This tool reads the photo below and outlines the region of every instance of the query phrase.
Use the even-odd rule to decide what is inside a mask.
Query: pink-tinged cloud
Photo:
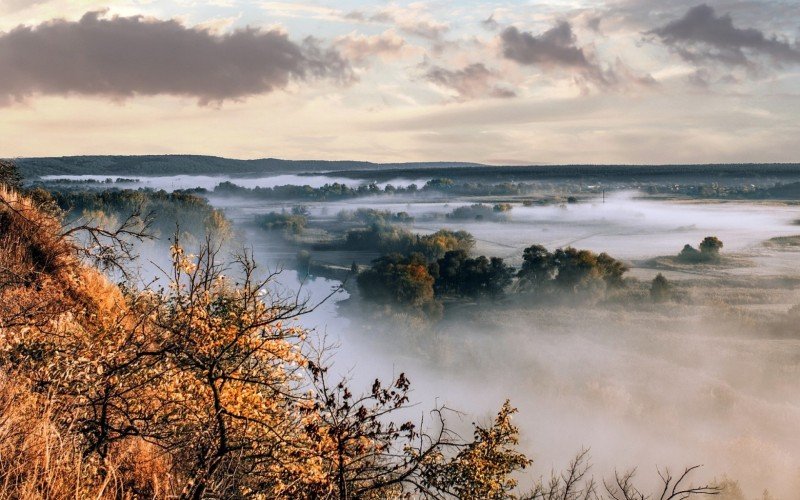
[[[326,78],[343,81],[353,78],[349,64],[337,51],[322,46],[312,38],[296,44],[285,33],[248,28],[219,36],[206,29],[186,27],[177,21],[148,19],[141,16],[103,18],[99,12],[90,12],[76,22],[54,20],[32,27],[22,26],[0,35],[0,104],[23,99],[32,95],[93,95],[120,99],[138,95],[154,95],[163,94],[194,97],[201,103],[218,102],[271,92],[285,87],[292,81]]]

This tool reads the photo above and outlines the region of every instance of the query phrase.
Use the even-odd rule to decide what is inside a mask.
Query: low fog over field
[[[537,475],[563,467],[582,447],[590,447],[597,476],[638,465],[644,485],[656,485],[656,467],[703,464],[703,478],[737,480],[750,499],[767,489],[778,498],[791,498],[800,488],[800,421],[800,334],[787,314],[800,300],[800,248],[779,238],[800,234],[800,207],[785,202],[651,197],[634,190],[582,194],[578,200],[531,204],[509,199],[511,206],[488,220],[458,219],[448,216],[458,207],[501,201],[498,197],[470,198],[440,195],[381,195],[338,200],[292,202],[244,199],[207,193],[208,200],[234,222],[236,237],[226,243],[253,247],[257,261],[274,268],[285,268],[279,281],[286,290],[302,289],[312,301],[320,300],[341,284],[338,280],[294,270],[296,248],[274,234],[253,226],[254,217],[302,205],[310,223],[322,228],[340,223],[344,214],[360,208],[407,213],[411,219],[402,226],[415,233],[430,234],[443,228],[469,231],[475,238],[474,255],[500,256],[519,268],[524,248],[537,243],[551,250],[571,246],[609,254],[630,266],[630,294],[643,296],[656,273],[662,273],[678,287],[680,299],[664,304],[619,300],[588,304],[563,298],[527,308],[524,303],[448,304],[443,321],[422,328],[412,322],[375,330],[369,326],[352,283],[300,321],[337,346],[332,358],[335,370],[366,389],[376,376],[387,378],[404,371],[412,379],[418,414],[440,404],[468,414],[457,427],[467,430],[472,416],[485,421],[507,397],[519,408],[524,450],[534,458]],[[132,186],[171,190],[198,187],[211,191],[222,180],[250,188],[298,183],[317,188],[338,178],[283,175],[256,179],[190,176],[138,178]],[[724,259],[715,265],[689,266],[670,260],[687,244],[695,245],[711,234],[724,241]],[[348,268],[351,258],[363,266],[376,256],[371,253],[311,252],[313,258]],[[144,251],[143,259],[163,260],[155,244]],[[103,175],[72,178],[104,180]]]

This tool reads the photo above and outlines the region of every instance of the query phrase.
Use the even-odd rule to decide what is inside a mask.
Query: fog
[[[697,245],[704,236],[716,235],[736,264],[703,271],[672,272],[669,279],[687,279],[688,299],[679,303],[628,307],[624,304],[587,306],[565,303],[521,309],[472,310],[465,306],[456,320],[445,321],[426,334],[411,327],[380,335],[361,330],[360,323],[344,317],[336,304],[349,296],[342,291],[302,320],[302,325],[313,329],[337,346],[333,358],[335,373],[351,378],[355,387],[367,389],[374,378],[407,373],[413,384],[417,415],[442,404],[467,414],[456,426],[464,430],[472,420],[487,421],[507,397],[518,407],[523,449],[535,460],[535,475],[563,467],[580,448],[590,446],[597,476],[638,466],[643,485],[656,484],[656,466],[678,468],[703,463],[698,481],[729,477],[739,481],[749,499],[767,489],[778,498],[795,498],[800,488],[800,341],[796,331],[778,335],[762,330],[763,308],[781,315],[800,302],[800,294],[790,287],[769,282],[771,276],[800,280],[797,249],[766,247],[763,242],[773,237],[800,234],[800,208],[786,205],[746,202],[705,203],[646,199],[635,193],[620,193],[576,204],[525,207],[518,204],[497,220],[453,220],[444,215],[474,200],[400,200],[384,197],[307,204],[313,218],[335,218],[340,211],[366,207],[408,213],[416,218],[409,228],[420,233],[444,228],[469,230],[478,242],[474,253],[501,256],[518,266],[523,248],[538,242],[552,250],[569,245],[607,253],[630,263],[633,276],[649,280],[658,271],[649,260],[678,253],[685,243]],[[237,223],[238,243],[252,247],[258,261],[272,268],[286,267],[279,284],[289,291],[301,286],[311,301],[320,300],[340,283],[324,278],[304,278],[291,269],[293,254],[276,246],[266,233],[242,224],[258,213],[289,208],[291,204],[253,202],[214,197],[210,200]],[[174,188],[216,185],[220,177],[176,176],[143,180],[140,185]],[[264,179],[236,179],[248,187],[287,184],[289,175]],[[301,177],[303,185],[332,178]]]

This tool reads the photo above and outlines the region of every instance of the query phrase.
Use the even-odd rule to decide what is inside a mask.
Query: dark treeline
[[[479,165],[473,163],[455,162],[377,163],[363,161],[341,160],[291,160],[272,158],[245,160],[199,155],[86,155],[79,156],[19,158],[15,162],[23,176],[28,179],[45,175],[147,175],[157,176],[186,174],[192,175],[254,175],[313,172],[327,172],[335,170],[368,171],[376,170],[383,171],[404,168],[426,169],[427,168],[470,167]]]
[[[457,183],[447,178],[437,178],[428,181],[423,185],[396,186],[389,184],[382,188],[373,182],[352,187],[342,183],[330,183],[317,188],[306,185],[285,185],[270,187],[257,187],[251,188],[243,187],[228,181],[220,183],[212,191],[202,188],[198,188],[187,191],[201,195],[215,195],[254,199],[275,200],[298,200],[321,201],[380,195],[392,195],[396,194],[413,195],[421,193],[446,193],[451,195],[474,196],[522,195],[533,193],[537,188],[536,184],[507,182],[498,184],[486,183]]]
[[[623,288],[624,274],[629,270],[626,265],[605,253],[597,254],[588,250],[580,250],[570,247],[549,251],[541,245],[534,245],[524,249],[522,266],[518,271],[508,265],[499,257],[469,257],[467,249],[448,250],[440,258],[431,258],[420,253],[394,253],[377,258],[370,267],[358,275],[357,282],[363,297],[372,302],[422,312],[429,316],[436,316],[442,312],[441,300],[465,298],[497,300],[512,292],[538,298],[565,295],[593,298],[601,296],[608,290]]]

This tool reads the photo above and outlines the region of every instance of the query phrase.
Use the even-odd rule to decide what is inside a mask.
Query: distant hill
[[[761,164],[695,164],[635,165],[603,165],[581,164],[558,165],[502,166],[473,165],[468,168],[460,165],[442,166],[431,165],[423,169],[408,165],[395,168],[391,170],[367,169],[332,171],[329,175],[357,179],[367,179],[375,181],[385,181],[400,177],[412,179],[426,177],[444,177],[485,181],[566,180],[578,180],[604,182],[637,182],[668,181],[672,182],[728,180],[787,179],[800,178],[800,163]]]
[[[512,181],[556,179],[608,182],[614,181],[635,182],[659,181],[684,182],[688,180],[710,181],[727,179],[740,181],[773,179],[788,182],[800,180],[800,163],[635,165],[560,165],[492,166],[478,163],[448,162],[377,163],[362,161],[287,160],[272,158],[245,160],[196,155],[150,155],[128,156],[97,155],[93,156],[80,156],[20,158],[14,160],[25,178],[31,179],[47,175],[105,175],[109,176],[206,175],[258,176],[263,175],[328,173],[335,176],[374,181],[385,181],[400,177],[413,179],[422,178],[445,177],[483,181]]]
[[[358,161],[287,160],[271,158],[248,160],[231,159],[212,156],[190,155],[160,155],[118,156],[102,155],[100,156],[78,156],[23,158],[14,159],[23,176],[29,179],[47,175],[99,175],[120,176],[143,175],[177,175],[186,174],[205,175],[222,174],[244,176],[267,174],[308,173],[341,170],[351,171],[409,169],[421,170],[429,168],[470,168],[481,164],[450,162],[411,163],[390,163],[384,164]]]

